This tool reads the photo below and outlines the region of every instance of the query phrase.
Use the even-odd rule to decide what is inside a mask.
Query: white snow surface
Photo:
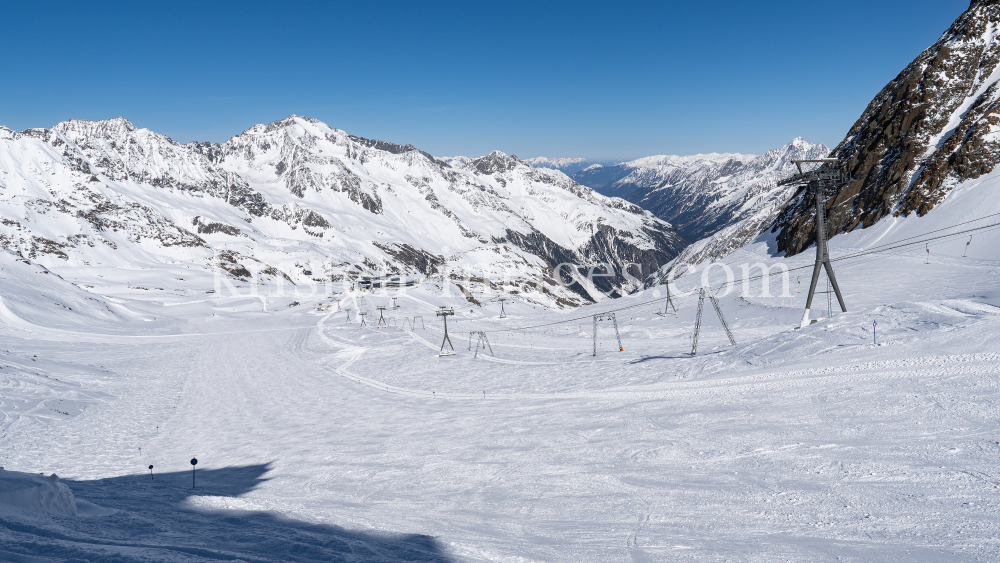
[[[792,269],[788,297],[775,279],[766,298],[759,284],[718,295],[738,344],[731,347],[708,306],[697,356],[689,355],[700,273],[679,278],[673,290],[680,314],[662,316],[661,287],[565,313],[515,300],[502,320],[496,294],[480,296],[481,307],[469,304],[453,286],[392,290],[382,294],[272,297],[265,313],[258,299],[211,296],[209,276],[176,279],[173,271],[136,270],[146,290],[111,281],[85,290],[9,253],[0,253],[0,390],[0,463],[10,471],[59,473],[78,501],[105,508],[105,515],[82,518],[29,510],[0,513],[0,559],[16,561],[104,560],[111,561],[637,561],[992,561],[1000,551],[1000,354],[1000,220],[1000,174],[964,184],[925,217],[898,218],[831,239],[831,254],[850,312],[826,315],[825,303],[813,305],[823,320],[798,330],[812,257],[809,251],[787,260],[773,257],[773,241],[764,236],[725,258],[728,265],[783,262]],[[337,308],[386,305],[389,328],[360,327]],[[842,260],[837,258],[933,232],[929,264],[924,244]],[[601,322],[594,356],[591,314],[629,306],[616,314],[624,351],[619,351],[611,323]],[[457,355],[437,357],[443,335],[437,305],[456,307],[448,326]],[[470,351],[469,331],[487,330],[492,350]],[[715,285],[726,280],[721,267],[712,267],[708,281]],[[192,488],[191,457],[197,457],[197,487]]]
[[[0,511],[14,509],[43,512],[63,516],[77,516],[77,508],[74,496],[68,486],[60,482],[58,477],[54,474],[47,477],[37,474],[0,470]]]

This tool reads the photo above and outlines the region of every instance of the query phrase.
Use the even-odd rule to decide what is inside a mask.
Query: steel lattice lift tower
[[[715,296],[706,287],[702,287],[700,293],[696,318],[696,322],[692,340],[692,356],[696,356],[702,318],[705,296],[709,298],[728,337],[732,345],[737,345],[734,337],[730,330],[722,312],[721,306]]]
[[[384,325],[388,329],[388,324],[384,317],[384,311],[387,309],[383,306],[378,306],[377,309],[379,312],[379,317],[376,328],[380,328]]]
[[[504,305],[508,298],[501,296],[499,299],[501,306],[500,318],[506,318],[505,310],[504,309]]]
[[[447,317],[455,314],[453,309],[442,306],[436,312],[436,316],[442,317],[444,322],[444,336],[438,357],[442,356],[455,355],[455,350],[452,344],[448,333],[447,322]],[[452,350],[449,352],[444,351],[444,346],[446,342]]]
[[[469,350],[472,351],[472,347],[471,338],[476,335],[477,341],[475,352],[474,359],[478,357],[478,351],[481,346],[484,350],[488,348],[491,355],[494,355],[486,333],[485,331],[471,331],[469,341]]]
[[[613,323],[620,352],[623,352],[623,347],[621,341],[616,319],[615,313],[611,312],[603,314],[593,315],[593,356],[596,356],[597,348],[597,330],[598,322],[609,320]]]
[[[673,309],[676,317],[678,313],[677,309],[672,300],[670,293],[670,284],[669,279],[665,285],[666,293],[666,302],[664,312],[660,315],[666,317],[671,307]]]
[[[837,159],[828,158],[812,160],[793,160],[799,171],[799,175],[787,180],[782,184],[807,183],[813,187],[816,210],[815,214],[816,230],[816,258],[804,313],[799,327],[805,327],[811,324],[809,317],[821,271],[825,270],[843,312],[847,312],[846,305],[834,273],[829,255],[827,241],[828,237],[826,221],[826,187],[835,188],[837,184],[845,181],[844,175],[836,167],[821,167],[816,170],[808,172],[802,172],[802,163],[837,163]]]

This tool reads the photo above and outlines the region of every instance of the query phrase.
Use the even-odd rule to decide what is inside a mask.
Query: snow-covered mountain
[[[798,138],[779,149],[771,149],[761,156],[733,158],[686,169],[680,168],[667,173],[651,188],[638,188],[628,198],[675,225],[682,234],[697,242],[686,248],[675,264],[698,263],[719,259],[749,243],[769,227],[784,207],[785,202],[794,195],[796,189],[777,185],[779,181],[792,175],[797,170],[792,160],[825,158],[830,150],[822,144],[813,144]],[[651,170],[647,175],[652,178],[658,177]]]
[[[913,212],[923,216],[941,202],[958,183],[990,172],[1000,159],[1000,4],[995,0],[973,0],[970,6],[935,43],[922,53],[877,95],[834,152],[853,180],[833,194],[828,205],[828,226],[830,235],[872,225],[887,215],[905,216]],[[799,194],[776,223],[778,249],[789,254],[801,253],[815,238],[810,199],[804,192]]]
[[[443,277],[497,290],[507,277],[528,299],[560,305],[578,304],[600,298],[600,290],[628,291],[640,286],[638,279],[668,262],[683,248],[683,240],[669,224],[625,200],[605,197],[554,170],[538,169],[497,151],[477,159],[438,159],[413,147],[355,137],[310,118],[295,116],[252,128],[222,143],[179,143],[120,118],[103,121],[66,121],[50,129],[0,130],[0,244],[57,272],[73,270],[79,279],[97,265],[105,275],[177,262],[200,268],[220,267],[243,281],[258,273],[266,281],[296,284],[344,280],[386,271],[424,277]],[[596,288],[583,279],[590,267],[609,263],[615,275],[595,278]],[[552,269],[560,263],[579,264],[580,271],[562,268],[561,276],[578,280],[565,288]]]
[[[592,169],[572,176],[579,182],[594,188],[605,195],[630,199],[633,192],[654,189],[667,182],[675,183],[684,182],[686,177],[702,175],[706,170],[715,169],[730,161],[740,162],[753,158],[753,155],[711,153],[685,156],[669,155],[649,156],[607,167]]]
[[[524,162],[535,168],[547,168],[561,171],[568,175],[572,175],[594,164],[584,158],[551,158],[540,156],[526,159],[525,158]]]
[[[671,217],[685,235],[696,241],[685,249],[671,265],[671,269],[720,259],[749,243],[769,229],[797,190],[793,187],[778,186],[778,182],[794,174],[797,169],[792,160],[826,158],[830,150],[822,144],[813,144],[798,138],[781,148],[769,150],[765,154],[742,162],[734,159],[719,165],[704,167],[687,176],[677,175],[678,183],[667,180],[659,188],[635,191],[629,197],[662,217]]]
[[[621,197],[638,204],[676,227],[680,233],[690,240],[698,241],[685,250],[675,265],[718,259],[750,242],[763,230],[769,227],[787,200],[794,195],[795,189],[777,186],[777,182],[791,175],[797,170],[791,160],[823,158],[829,155],[828,147],[798,138],[778,149],[773,149],[762,155],[728,154],[715,153],[686,156],[663,155],[647,157],[608,167],[593,167],[573,175],[579,182],[589,185],[605,195]]]
[[[577,172],[570,175],[575,181],[592,188],[600,193],[605,194],[605,187],[626,176],[631,172],[631,168],[627,167],[627,163],[620,163],[612,165],[593,164]]]

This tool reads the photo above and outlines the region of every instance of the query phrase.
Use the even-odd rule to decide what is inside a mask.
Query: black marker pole
[[[195,471],[198,461],[196,458],[192,458],[190,462],[192,466],[192,488],[195,488]]]
[[[148,469],[149,467],[151,478],[151,482],[153,479],[153,465],[149,465]]]

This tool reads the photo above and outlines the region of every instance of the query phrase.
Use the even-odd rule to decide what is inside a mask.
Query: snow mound
[[[48,477],[26,473],[0,470],[0,506],[12,507],[24,510],[49,513],[64,516],[77,516],[76,500],[71,490],[54,474]]]

